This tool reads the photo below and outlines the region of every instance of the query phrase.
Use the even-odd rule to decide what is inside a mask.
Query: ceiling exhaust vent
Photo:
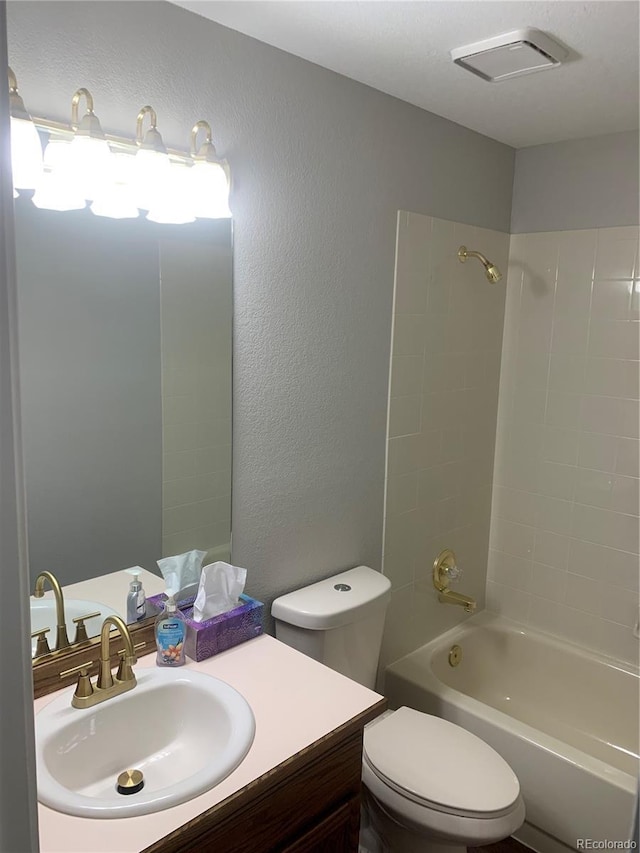
[[[543,32],[530,28],[525,28],[451,50],[451,56],[454,62],[485,80],[494,82],[559,66],[568,56],[567,51]]]

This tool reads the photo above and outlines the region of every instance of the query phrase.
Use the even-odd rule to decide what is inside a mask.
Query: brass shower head
[[[465,263],[468,257],[477,257],[483,265],[485,270],[485,275],[490,282],[495,283],[501,280],[502,274],[497,266],[492,263],[482,254],[480,252],[469,250],[464,246],[460,246],[457,254],[460,262]]]

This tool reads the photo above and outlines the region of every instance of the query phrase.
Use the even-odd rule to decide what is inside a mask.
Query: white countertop
[[[335,672],[267,635],[263,635],[199,663],[188,661],[186,666],[222,679],[238,690],[250,704],[256,720],[256,735],[250,751],[238,768],[216,787],[189,802],[150,815],[108,820],[72,817],[39,805],[40,852],[48,853],[136,853],[225,799],[276,766],[381,700],[378,694]],[[155,666],[155,655],[151,654],[139,659],[135,669]],[[62,692],[58,691],[36,700],[34,706],[36,712]],[[74,688],[66,688],[70,701]]]

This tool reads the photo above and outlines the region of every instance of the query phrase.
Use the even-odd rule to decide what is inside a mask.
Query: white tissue
[[[219,614],[233,609],[239,605],[238,598],[243,591],[246,581],[247,569],[236,567],[221,561],[203,567],[198,592],[194,603],[193,616],[194,621],[200,622]]]
[[[189,597],[195,595],[201,572],[202,562],[207,552],[198,550],[192,550],[182,554],[157,560],[157,564],[163,577],[167,583],[167,588],[173,589],[174,597],[177,602]]]

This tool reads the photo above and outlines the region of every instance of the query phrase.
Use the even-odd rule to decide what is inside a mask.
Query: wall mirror
[[[198,220],[188,225],[159,225],[143,219],[117,220],[92,215],[88,210],[60,212],[38,209],[25,197],[15,199],[18,288],[18,334],[29,561],[32,590],[36,576],[43,570],[55,573],[69,601],[80,583],[86,599],[99,601],[100,595],[92,596],[91,580],[137,565],[159,576],[157,559],[195,549],[207,551],[207,560],[230,558],[231,436],[232,224],[230,219]],[[120,613],[124,614],[129,579],[122,574]],[[89,637],[98,630],[102,619],[87,622]],[[51,660],[46,656],[36,659],[34,674]]]

